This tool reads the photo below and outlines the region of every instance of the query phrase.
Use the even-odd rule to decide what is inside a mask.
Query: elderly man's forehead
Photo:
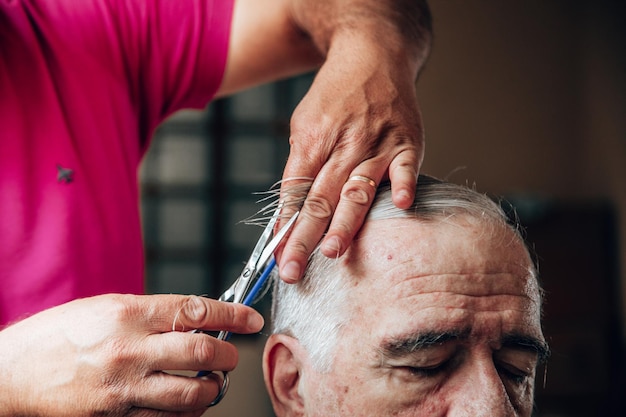
[[[467,216],[452,217],[426,221],[412,218],[392,219],[371,221],[365,226],[344,258],[342,263],[348,276],[360,283],[369,279],[376,283],[384,276],[386,281],[414,277],[445,274],[469,274],[476,273],[493,274],[508,273],[516,275],[525,280],[536,281],[533,265],[525,245],[519,236],[505,224],[477,219]]]
[[[488,230],[475,222],[426,222],[407,219],[378,220],[370,223],[343,262],[344,278],[350,280],[352,293],[347,302],[351,317],[368,326],[373,333],[387,334],[390,329],[409,332],[431,330],[461,331],[471,329],[473,335],[488,334],[496,329],[507,334],[520,332],[540,339],[541,297],[531,261],[524,244],[508,226]]]

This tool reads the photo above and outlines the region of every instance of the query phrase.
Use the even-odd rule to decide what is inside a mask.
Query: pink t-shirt
[[[214,95],[222,79],[227,53],[233,0],[0,0],[0,324],[5,324],[72,299],[109,292],[142,293],[144,281],[144,259],[138,203],[137,168],[155,127],[169,114],[184,107],[203,108]]]

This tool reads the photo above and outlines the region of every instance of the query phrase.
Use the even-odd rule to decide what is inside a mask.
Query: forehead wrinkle
[[[532,297],[518,294],[503,294],[475,295],[459,294],[455,292],[433,292],[426,294],[416,294],[403,298],[412,304],[419,305],[419,312],[429,308],[462,309],[474,309],[478,308],[477,313],[484,312],[506,311],[525,312],[534,311],[539,305]],[[493,304],[504,308],[488,308]],[[448,297],[442,300],[442,295]],[[423,297],[427,297],[425,301]],[[429,297],[431,295],[435,297]]]
[[[498,314],[505,317],[499,317],[498,320],[506,319],[502,324],[507,333],[516,332],[537,334],[541,333],[540,327],[536,326],[535,320],[528,321],[529,318],[533,319],[537,319],[535,312],[527,309],[522,309],[508,308],[504,309],[488,308],[478,311],[472,311],[464,307],[454,307],[438,305],[432,305],[421,308],[416,312],[407,316],[414,327],[426,327],[430,326],[431,330],[451,332],[452,331],[457,332],[467,328],[472,328],[471,324],[478,316],[486,314]],[[442,310],[445,310],[445,314],[437,316],[433,315]],[[427,329],[421,329],[417,332],[423,332]],[[530,313],[531,317],[526,316]]]
[[[383,286],[387,285],[389,294],[394,298],[403,297],[408,294],[413,295],[447,293],[477,297],[498,295],[521,296],[533,301],[535,297],[540,295],[537,286],[532,283],[533,278],[527,276],[523,277],[507,272],[495,272],[489,273],[479,272],[477,273],[436,273],[401,276],[398,280],[388,275],[382,280],[377,281]]]
[[[541,308],[541,302],[536,294],[519,293],[501,292],[489,294],[474,294],[460,293],[457,291],[433,291],[429,292],[415,293],[397,297],[393,297],[396,305],[408,305],[415,306],[411,312],[418,314],[429,311],[427,309],[445,309],[449,311],[463,311],[476,314],[494,312],[515,312],[539,320]]]

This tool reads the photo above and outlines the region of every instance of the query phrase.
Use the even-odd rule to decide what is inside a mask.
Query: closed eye
[[[408,371],[418,376],[430,377],[435,376],[438,374],[446,371],[450,362],[449,360],[438,364],[427,366],[416,367],[412,366],[407,367]]]
[[[447,359],[447,360],[434,364],[426,366],[395,366],[394,370],[398,371],[402,374],[404,374],[404,378],[408,378],[417,380],[432,379],[447,375],[452,365],[452,359]]]
[[[539,354],[534,350],[505,347],[495,353],[493,358],[495,367],[500,375],[515,384],[521,384],[527,382],[530,378],[534,378],[535,371],[539,360]]]
[[[517,368],[509,364],[499,364],[495,366],[500,375],[513,382],[516,384],[521,384],[525,382],[528,378],[532,376],[532,375],[525,371]]]

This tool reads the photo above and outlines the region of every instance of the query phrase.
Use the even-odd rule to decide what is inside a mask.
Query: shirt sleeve
[[[20,0],[54,50],[60,61],[79,66],[83,60],[95,61],[101,69],[98,82],[125,84],[140,122],[140,135],[145,138],[165,117],[182,108],[202,108],[211,100],[221,84],[226,64],[234,0]],[[85,92],[90,92],[87,84]]]
[[[138,28],[131,38],[125,40],[126,45],[132,45],[131,50],[127,52],[130,60],[135,56],[137,92],[143,108],[150,108],[152,112],[150,116],[162,119],[174,111],[187,107],[200,108],[205,106],[219,88],[223,77],[227,58],[233,0],[136,0],[131,2],[127,0],[119,3],[124,5],[131,3],[136,9],[124,18],[129,19],[137,12],[141,15],[129,24]],[[161,106],[155,109],[152,103],[157,103]]]

